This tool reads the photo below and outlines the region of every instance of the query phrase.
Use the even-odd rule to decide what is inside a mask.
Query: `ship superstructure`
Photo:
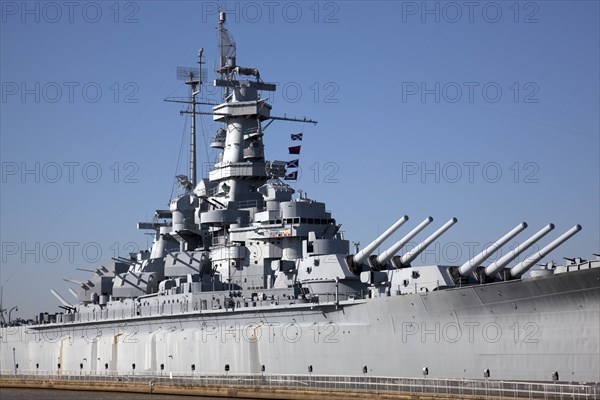
[[[497,261],[484,265],[491,256],[528,227],[523,221],[463,265],[413,265],[419,255],[458,221],[450,218],[408,251],[407,244],[434,222],[430,216],[411,226],[401,239],[376,255],[375,251],[400,228],[411,225],[408,216],[402,216],[377,238],[353,255],[338,223],[325,204],[298,193],[285,181],[287,161],[266,161],[264,147],[265,132],[274,119],[316,123],[309,119],[272,116],[272,107],[260,92],[276,91],[276,84],[264,82],[258,69],[238,66],[234,43],[225,26],[225,13],[219,15],[220,61],[214,85],[223,89],[223,101],[206,112],[197,110],[202,72],[188,74],[192,122],[199,113],[207,113],[224,126],[216,132],[210,146],[220,151],[213,169],[205,177],[198,180],[195,156],[195,121],[192,126],[189,174],[176,176],[183,193],[170,201],[169,210],[156,210],[154,221],[139,223],[138,228],[155,232],[152,248],[98,267],[86,282],[79,282],[75,305],[56,293],[65,313],[41,316],[38,324],[2,328],[1,370],[41,370],[61,374],[84,371],[98,373],[179,373],[196,372],[276,373],[352,375],[367,373],[382,376],[420,376],[426,369],[430,376],[480,378],[483,370],[497,379],[550,380],[555,372],[579,381],[600,381],[600,261],[573,260],[564,265],[532,270],[544,257],[583,228],[575,225],[523,261],[515,262],[530,247],[547,236],[556,226],[547,224]]]

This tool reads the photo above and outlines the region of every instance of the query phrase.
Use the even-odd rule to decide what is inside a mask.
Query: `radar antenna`
[[[190,86],[190,98],[185,100],[167,98],[165,101],[191,104],[191,111],[182,111],[182,113],[192,113],[190,137],[189,178],[189,182],[193,187],[197,182],[196,139],[197,134],[196,119],[197,112],[195,107],[199,104],[205,104],[197,101],[197,95],[200,93],[202,84],[207,78],[207,72],[205,68],[202,68],[203,61],[202,60],[203,50],[201,47],[198,52],[198,68],[190,67],[177,67],[177,79],[185,81],[186,84]]]
[[[219,37],[220,59],[220,67],[218,71],[222,74],[226,74],[236,67],[236,44],[233,38],[225,27],[224,25],[226,21],[226,14],[222,10],[219,14],[219,23],[218,27]]]

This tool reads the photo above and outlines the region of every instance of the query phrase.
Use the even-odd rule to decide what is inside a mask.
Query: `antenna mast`
[[[219,14],[219,22],[218,26],[219,38],[220,60],[220,64],[217,72],[219,72],[221,80],[231,80],[232,72],[236,66],[236,44],[232,37],[224,26],[226,21],[226,13],[222,11]],[[224,88],[224,100],[226,100],[229,95],[230,88],[226,85]]]
[[[190,161],[188,182],[195,186],[197,182],[196,140],[197,133],[196,114],[201,114],[196,109],[197,104],[209,104],[207,103],[202,103],[197,101],[197,96],[200,92],[203,78],[203,74],[206,75],[206,71],[203,70],[202,65],[204,62],[202,61],[203,49],[200,47],[198,54],[198,68],[177,67],[177,78],[180,80],[185,80],[186,84],[190,85],[190,98],[185,100],[172,99],[170,98],[164,100],[168,101],[191,104],[191,111],[184,111],[181,113],[188,113],[192,114],[190,137]]]
[[[198,72],[197,79],[193,79],[195,74],[190,74],[189,80],[186,83],[191,85],[191,94],[192,114],[190,138],[190,174],[189,178],[192,185],[195,186],[197,182],[196,142],[196,105],[197,103],[196,98],[200,90],[202,82],[201,81],[201,67],[203,63],[202,59],[203,49],[200,47],[198,54]]]

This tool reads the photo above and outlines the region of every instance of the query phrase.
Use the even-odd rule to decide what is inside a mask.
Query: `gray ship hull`
[[[600,378],[600,268],[591,268],[563,274],[416,294],[345,301],[304,304],[257,306],[239,310],[221,310],[181,313],[164,309],[162,315],[124,319],[2,328],[0,369],[6,374],[31,372],[58,374],[119,374],[180,375],[218,373],[241,373],[355,375],[415,377],[423,375],[423,368],[427,368],[429,377],[458,378],[483,378],[484,370],[489,370],[491,379],[548,381],[558,371],[561,380],[599,382]]]

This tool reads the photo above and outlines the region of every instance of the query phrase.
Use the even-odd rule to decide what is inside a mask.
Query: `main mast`
[[[190,85],[191,97],[190,95],[191,105],[191,111],[192,117],[191,121],[190,144],[190,159],[189,180],[193,187],[197,182],[197,175],[196,146],[196,138],[197,134],[196,129],[196,109],[197,101],[196,99],[202,84],[201,79],[201,70],[203,49],[201,47],[198,54],[198,65],[199,63],[197,79],[194,79],[193,74],[190,74],[188,81],[185,83]]]

